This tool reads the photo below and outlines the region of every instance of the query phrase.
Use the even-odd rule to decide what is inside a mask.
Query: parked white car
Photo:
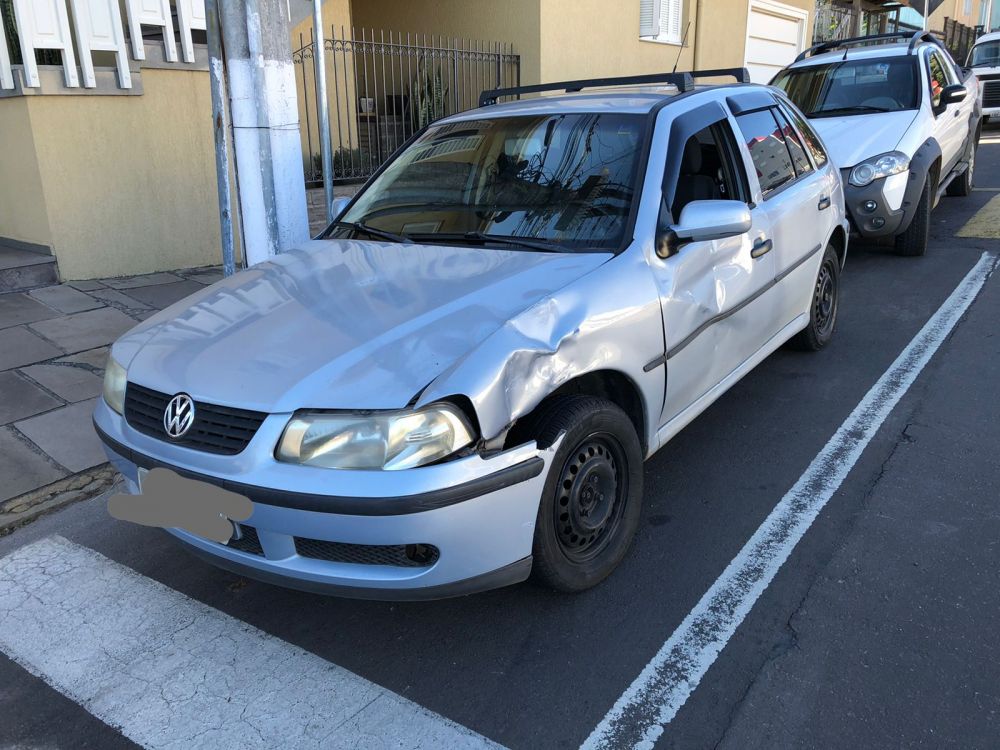
[[[847,205],[853,231],[865,239],[892,240],[900,255],[923,255],[929,242],[930,214],[942,194],[966,197],[972,190],[976,155],[981,129],[981,110],[977,80],[956,66],[947,50],[928,32],[872,36],[826,43],[807,50],[771,81],[802,109],[829,148],[834,162],[843,170]]]
[[[440,120],[423,131],[373,178],[316,240],[215,284],[151,318],[113,344],[94,423],[111,459],[138,498],[116,498],[111,510],[119,517],[165,526],[197,554],[241,574],[307,590],[376,598],[431,598],[467,593],[524,580],[530,573],[559,590],[580,591],[604,579],[624,557],[640,522],[644,461],[784,342],[817,351],[834,335],[848,234],[840,175],[802,114],[777,90],[749,84],[746,70],[738,70],[739,84],[696,88],[690,73],[533,86],[484,94],[480,108]],[[571,92],[495,105],[496,98],[545,90]],[[655,89],[607,89],[657,83]]]
[[[967,67],[976,77],[979,82],[983,116],[993,122],[1000,122],[1000,32],[986,33],[978,39],[970,52]]]

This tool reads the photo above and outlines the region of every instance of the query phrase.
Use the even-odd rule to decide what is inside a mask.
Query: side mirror
[[[964,85],[958,84],[954,84],[946,87],[941,91],[939,108],[943,109],[951,104],[964,101],[967,95],[967,91]]]
[[[662,258],[668,257],[676,252],[677,247],[688,242],[708,241],[741,235],[750,231],[752,224],[751,214],[747,204],[736,200],[700,200],[689,203],[681,212],[680,220],[666,231],[664,238],[657,238],[657,254]]]
[[[350,197],[336,197],[331,203],[331,214],[334,221],[338,220],[340,218],[347,206],[352,200]]]

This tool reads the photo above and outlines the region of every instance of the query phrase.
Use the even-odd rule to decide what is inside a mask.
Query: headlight
[[[126,370],[109,354],[106,365],[103,386],[103,396],[108,405],[119,414],[123,414],[126,383]]]
[[[447,457],[473,441],[472,430],[462,412],[451,404],[437,403],[420,410],[356,413],[298,413],[290,420],[283,433],[275,455],[282,461],[335,469],[399,470],[417,467]]]
[[[909,167],[910,161],[909,157],[899,152],[891,152],[868,160],[859,164],[852,169],[849,180],[852,185],[859,187],[870,185],[874,180],[883,178],[906,171]]]

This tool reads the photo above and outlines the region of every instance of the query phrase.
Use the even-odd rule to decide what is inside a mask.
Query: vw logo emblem
[[[163,425],[166,433],[169,437],[177,439],[185,435],[193,424],[195,413],[195,406],[192,398],[183,392],[174,396],[168,403],[165,409],[163,420]]]

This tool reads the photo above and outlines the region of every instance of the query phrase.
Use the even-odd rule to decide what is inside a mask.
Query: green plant
[[[410,87],[411,110],[417,127],[421,128],[445,115],[445,108],[448,90],[444,85],[440,69],[431,70],[422,56],[417,62],[417,70],[416,75]]]

